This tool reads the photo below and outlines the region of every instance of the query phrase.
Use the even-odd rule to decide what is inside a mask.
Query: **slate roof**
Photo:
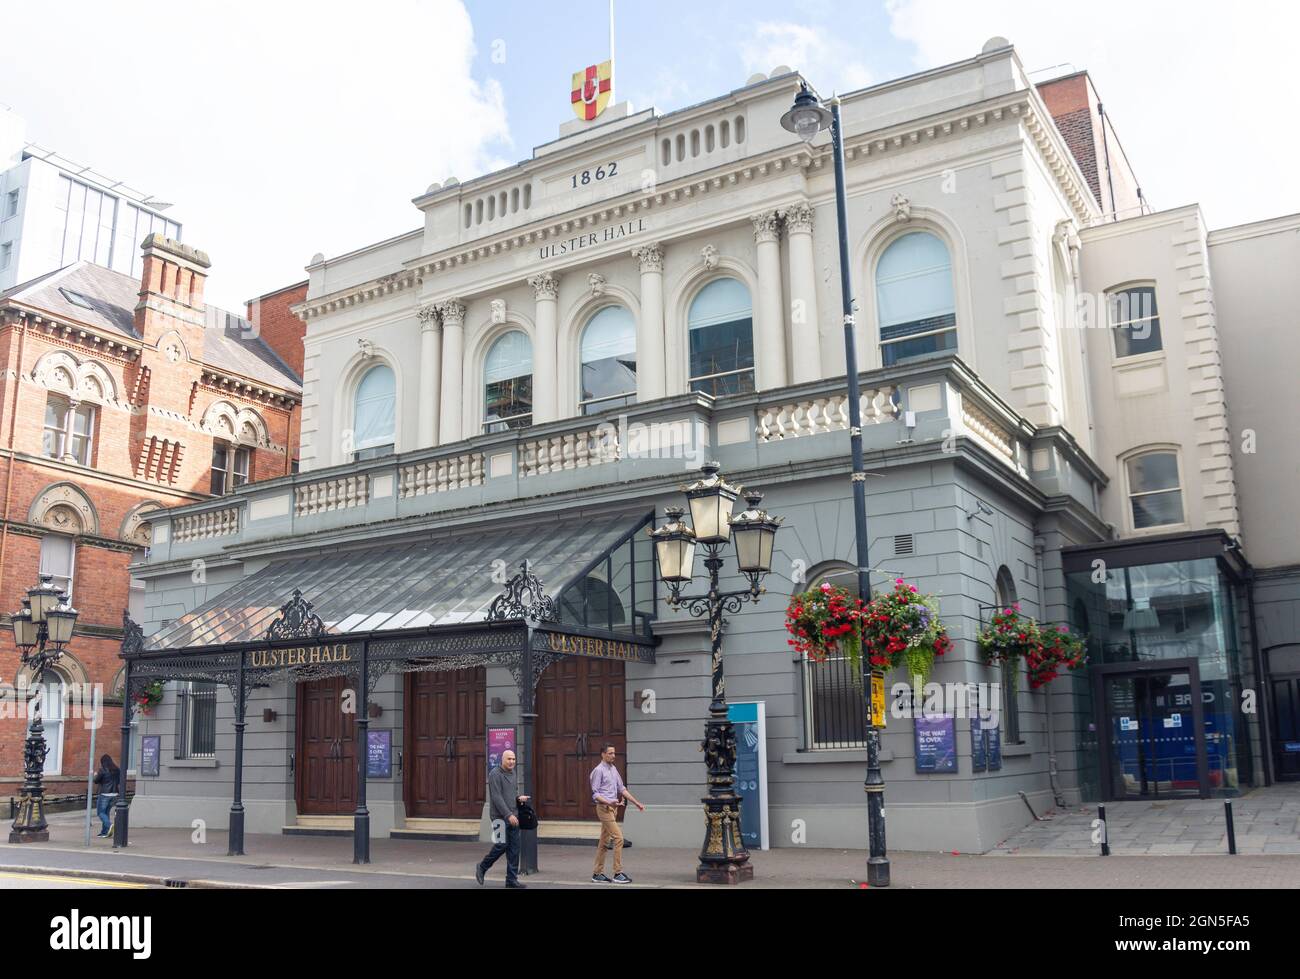
[[[141,339],[134,329],[134,310],[139,300],[140,284],[136,279],[113,270],[82,261],[17,285],[0,294],[0,302],[11,300],[49,313],[53,318],[78,322],[111,335],[118,335],[137,342]],[[230,373],[298,394],[302,391],[302,380],[255,332],[247,319],[212,306],[207,306],[203,350],[195,353],[201,363],[216,370]]]

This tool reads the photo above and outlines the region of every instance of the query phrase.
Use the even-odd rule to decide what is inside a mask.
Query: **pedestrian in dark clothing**
[[[507,855],[506,888],[522,889],[527,886],[518,881],[520,846],[520,833],[517,807],[519,803],[528,801],[529,797],[516,794],[516,757],[514,752],[508,750],[503,753],[500,765],[491,772],[488,778],[488,792],[494,845],[475,869],[475,878],[480,885],[484,884],[485,874],[503,853]]]
[[[108,754],[101,757],[99,770],[94,778],[94,782],[99,792],[97,804],[97,814],[102,824],[102,831],[97,835],[101,838],[108,837],[110,830],[110,813],[117,800],[120,787],[120,771]]]

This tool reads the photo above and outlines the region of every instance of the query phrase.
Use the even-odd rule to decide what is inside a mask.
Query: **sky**
[[[312,0],[195,0],[165,8],[136,0],[63,0],[57,4],[6,3],[0,100],[26,119],[28,139],[168,202],[189,244],[212,256],[209,301],[237,310],[248,299],[300,280],[313,254],[335,255],[418,228],[422,217],[410,202],[430,184],[454,175],[461,181],[528,158],[571,117],[568,96],[570,74],[609,56],[608,0],[569,0],[563,5],[525,0]],[[1300,131],[1290,119],[1298,91],[1291,48],[1300,32],[1300,5],[1286,0],[1092,0],[1087,5],[1015,0],[888,0],[837,3],[828,0],[616,0],[616,95],[640,109],[674,110],[740,87],[750,75],[784,64],[803,71],[820,91],[845,91],[970,57],[993,35],[1010,38],[1029,72],[1088,68],[1148,199],[1158,210],[1199,201],[1212,229],[1300,211]]]

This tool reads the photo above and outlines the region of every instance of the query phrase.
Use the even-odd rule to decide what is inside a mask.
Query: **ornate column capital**
[[[755,241],[759,243],[779,241],[781,224],[780,223],[780,211],[773,210],[751,216],[754,232]]]
[[[463,326],[464,320],[467,310],[466,305],[458,299],[449,299],[433,304],[436,314],[444,326],[449,325]]]
[[[532,287],[536,301],[554,301],[558,298],[559,274],[546,272],[529,277],[526,282]]]
[[[437,303],[430,303],[420,306],[417,312],[417,317],[422,326],[425,331],[438,329],[441,324]]]
[[[663,273],[663,250],[660,243],[656,242],[633,249],[631,253],[638,261],[640,265],[640,270],[643,274],[647,272]]]
[[[812,233],[814,221],[814,209],[808,202],[801,202],[785,209],[782,213],[788,233]]]

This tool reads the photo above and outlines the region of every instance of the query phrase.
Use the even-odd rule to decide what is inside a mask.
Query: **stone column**
[[[820,323],[816,290],[816,277],[813,241],[813,208],[806,202],[795,205],[784,212],[789,254],[791,293],[791,329],[790,333],[791,369],[790,383],[798,384],[819,379],[822,373],[820,339]]]
[[[466,306],[459,300],[451,299],[435,304],[436,313],[442,323],[441,396],[439,418],[439,445],[459,441],[466,436],[463,430],[463,397],[464,321]]]
[[[665,319],[663,279],[663,252],[660,243],[653,243],[633,250],[632,255],[638,260],[640,269],[640,316],[637,326],[637,401],[642,402],[664,397],[667,392]]]
[[[782,297],[780,255],[780,215],[776,210],[752,216],[757,255],[758,293],[754,306],[755,336],[756,387],[760,390],[769,390],[785,386],[787,381],[783,301]]]
[[[558,274],[542,273],[528,278],[528,284],[532,286],[536,303],[535,316],[535,337],[533,355],[533,425],[556,420],[559,416],[557,374],[558,366],[557,335],[558,331]]]
[[[442,386],[441,369],[441,353],[442,339],[436,304],[427,304],[419,309],[417,314],[421,325],[421,349],[419,383],[418,437],[417,448],[427,448],[439,444],[439,434],[438,421]]]

